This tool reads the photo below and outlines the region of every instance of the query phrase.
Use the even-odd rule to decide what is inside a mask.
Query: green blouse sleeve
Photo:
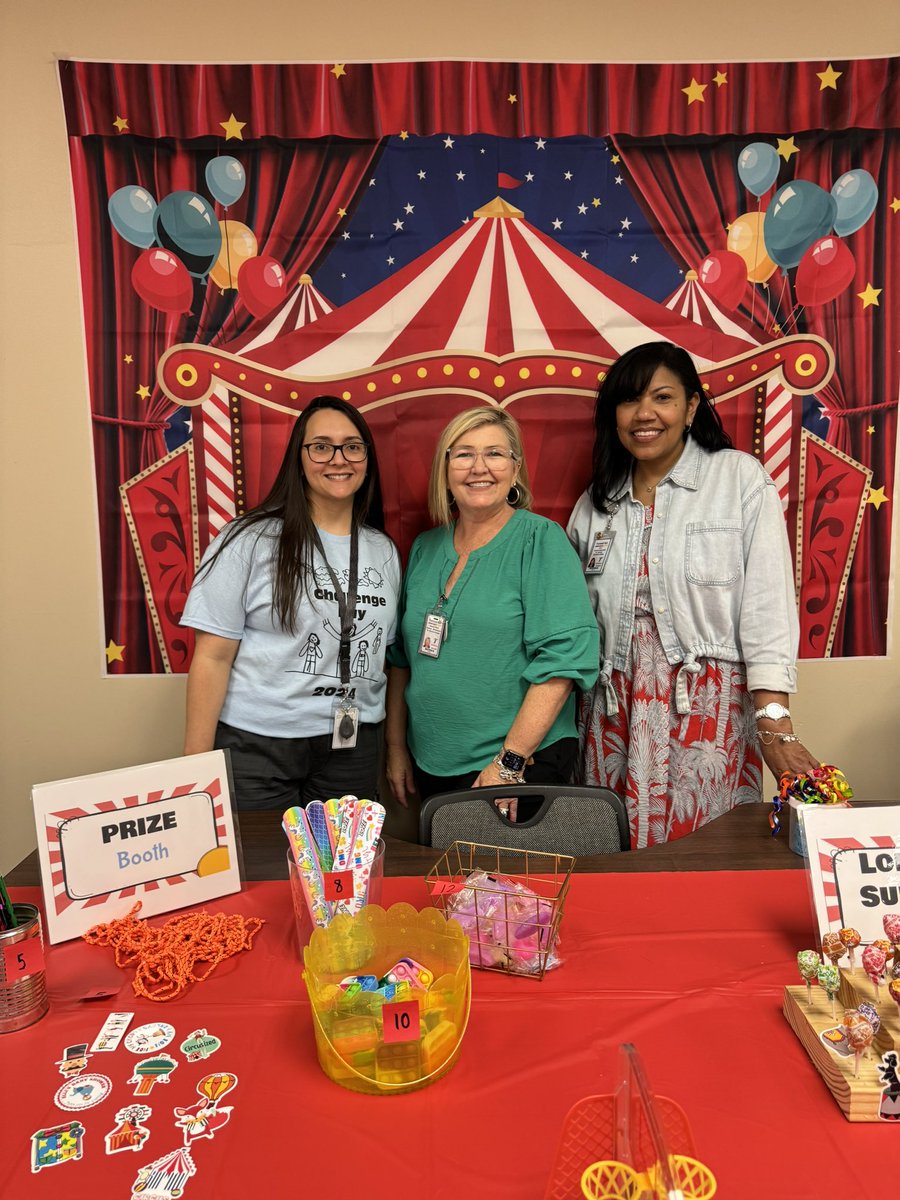
[[[581,690],[589,689],[596,681],[599,671],[599,631],[592,609],[579,559],[562,528],[550,520],[540,519],[523,551],[524,640],[528,662],[523,675],[530,683],[541,683],[553,678],[570,678]]]

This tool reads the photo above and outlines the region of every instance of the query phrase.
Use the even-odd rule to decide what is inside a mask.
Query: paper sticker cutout
[[[59,1165],[66,1162],[81,1160],[83,1152],[84,1127],[80,1121],[74,1120],[60,1125],[39,1130],[31,1135],[31,1171],[36,1174],[43,1169]]]
[[[100,1074],[88,1074],[77,1076],[61,1085],[54,1098],[54,1103],[60,1108],[72,1111],[83,1111],[100,1103],[110,1094],[112,1083],[108,1076]]]
[[[197,865],[197,873],[199,877],[205,877],[229,870],[231,864],[228,848],[224,846],[220,846],[208,851],[202,856]]]
[[[132,1200],[147,1200],[151,1197],[155,1200],[178,1200],[183,1194],[186,1184],[196,1172],[196,1168],[188,1149],[178,1148],[139,1169],[132,1187]]]
[[[883,1053],[881,1061],[877,1066],[883,1088],[879,1111],[880,1119],[888,1121],[900,1121],[900,1075],[897,1070],[900,1063],[897,1051],[893,1050]]]
[[[125,1047],[133,1053],[142,1054],[152,1053],[162,1049],[172,1041],[175,1035],[175,1029],[171,1024],[163,1023],[149,1023],[140,1026],[129,1032],[125,1038]]]
[[[155,1083],[169,1084],[171,1074],[178,1065],[175,1059],[168,1055],[162,1054],[142,1060],[136,1065],[133,1074],[128,1082],[137,1084],[133,1094],[137,1096],[141,1096],[149,1094]]]
[[[129,1150],[138,1152],[150,1136],[150,1131],[143,1124],[152,1114],[151,1107],[141,1104],[131,1104],[116,1113],[117,1126],[105,1135],[106,1154],[111,1155]]]
[[[819,1036],[821,1040],[826,1047],[841,1057],[848,1057],[854,1054],[847,1039],[845,1030],[841,1025],[822,1031]]]
[[[188,1062],[198,1061],[209,1057],[222,1045],[220,1039],[208,1033],[204,1027],[193,1031],[181,1045],[181,1052],[185,1055]]]
[[[43,946],[40,937],[30,937],[3,948],[5,975],[8,984],[12,984],[33,974],[43,971],[45,966]]]
[[[63,1057],[54,1064],[59,1066],[59,1072],[64,1078],[68,1079],[78,1075],[86,1068],[88,1058],[86,1042],[66,1047],[63,1052]]]
[[[229,1121],[233,1106],[219,1107],[219,1102],[237,1085],[238,1079],[236,1075],[226,1072],[207,1075],[197,1083],[196,1089],[201,1098],[199,1102],[191,1106],[173,1109],[176,1119],[175,1123],[183,1132],[185,1146],[189,1146],[194,1140],[200,1138],[213,1139],[217,1131]]]
[[[134,1012],[114,1012],[109,1014],[90,1048],[91,1052],[111,1052],[117,1048],[134,1016]]]
[[[418,1002],[413,1000],[399,1003],[395,1002],[384,1004],[382,1008],[383,1030],[383,1041],[386,1044],[415,1041],[420,1039],[420,1012]]]

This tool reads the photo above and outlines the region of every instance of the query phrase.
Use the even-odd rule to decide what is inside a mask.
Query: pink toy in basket
[[[490,875],[483,871],[476,871],[469,876],[465,887],[446,901],[446,914],[459,922],[470,939],[470,964],[480,967],[508,970],[514,973],[538,975],[561,964],[553,939],[554,903],[538,896],[521,882],[502,875]]]

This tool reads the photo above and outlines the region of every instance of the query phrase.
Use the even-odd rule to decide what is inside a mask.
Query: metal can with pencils
[[[18,903],[13,906],[18,925],[0,932],[0,1034],[14,1032],[35,1023],[47,1013],[49,1006],[49,998],[47,990],[40,911],[32,904]]]

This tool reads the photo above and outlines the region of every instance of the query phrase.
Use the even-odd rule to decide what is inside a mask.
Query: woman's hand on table
[[[508,785],[508,781],[501,778],[496,763],[492,760],[479,774],[473,782],[472,787],[491,787]],[[517,812],[517,798],[498,798],[493,801],[501,815],[507,818],[511,823],[515,823]]]
[[[806,774],[820,766],[819,760],[815,759],[800,741],[783,742],[777,735],[768,746],[761,741],[762,755],[767,767],[778,782],[783,772],[788,772],[793,775]]]
[[[394,798],[404,808],[409,808],[409,797],[416,793],[412,762],[406,746],[396,746],[386,745],[386,775]]]

